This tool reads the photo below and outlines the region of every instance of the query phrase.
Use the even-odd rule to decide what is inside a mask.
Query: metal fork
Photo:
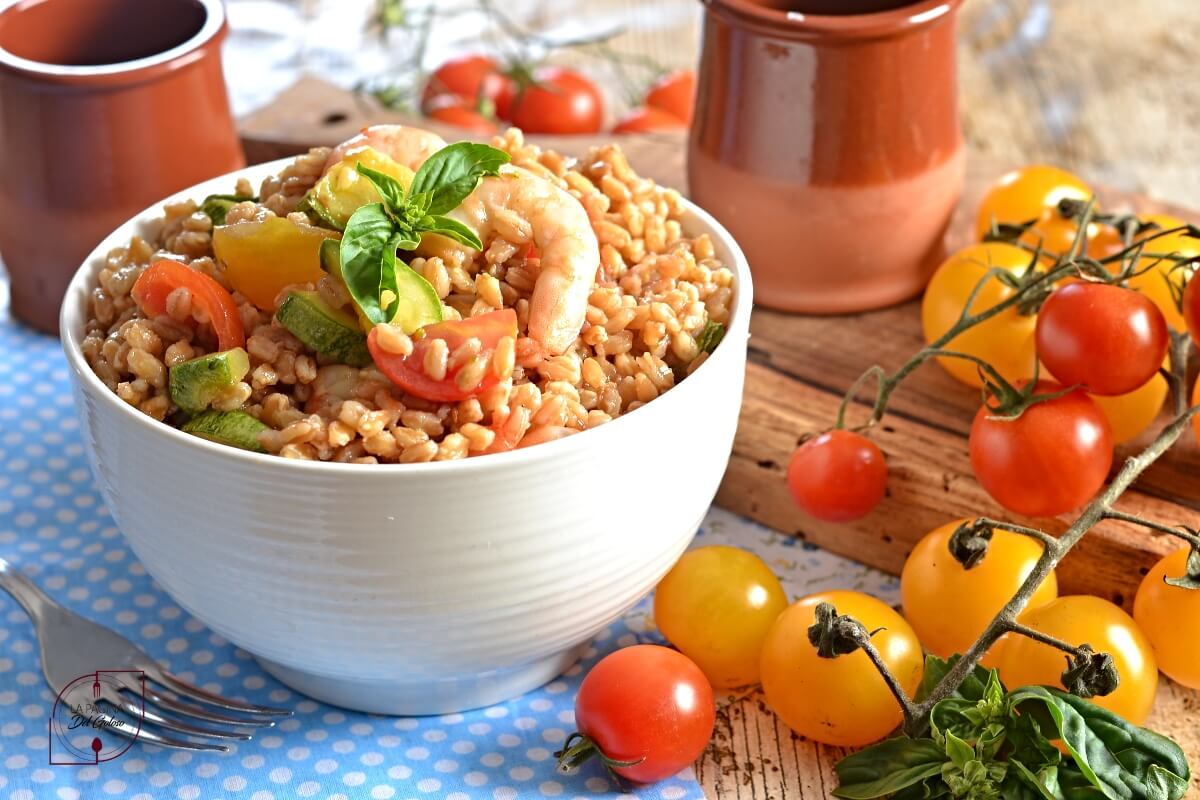
[[[136,645],[116,633],[59,605],[4,559],[0,558],[0,587],[14,597],[32,619],[38,640],[43,674],[52,691],[60,696],[81,678],[96,672],[96,680],[87,693],[87,703],[102,701],[116,714],[106,714],[106,727],[122,737],[185,750],[228,751],[228,747],[218,743],[185,741],[148,729],[145,725],[188,736],[222,739],[250,740],[248,729],[273,726],[278,718],[292,715],[292,711],[244,703],[215,695],[185,682],[170,674]],[[225,726],[218,728],[193,724],[188,720]],[[144,678],[133,677],[139,671]]]

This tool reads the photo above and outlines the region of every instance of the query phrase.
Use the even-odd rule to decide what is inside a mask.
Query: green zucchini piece
[[[222,194],[214,194],[206,197],[201,203],[200,211],[210,218],[214,227],[226,224],[227,211],[237,203],[248,201],[257,201],[257,197],[250,195]]]
[[[343,230],[353,213],[362,206],[382,201],[379,193],[369,179],[357,172],[356,165],[361,164],[396,179],[406,190],[415,175],[412,170],[370,147],[363,147],[348,154],[330,168],[320,180],[315,184],[306,197],[306,210],[310,210],[325,222],[338,230]]]
[[[241,411],[225,411],[209,410],[193,418],[181,426],[181,431],[215,442],[255,452],[266,452],[258,440],[258,434],[269,429],[266,425],[249,414]]]
[[[169,371],[169,392],[175,404],[188,413],[195,414],[205,410],[225,390],[242,380],[249,371],[249,360],[246,351],[240,347],[198,357],[171,367]]]
[[[443,321],[443,306],[431,284],[404,263],[398,262],[396,271],[399,300],[395,314],[389,322],[399,327],[409,335],[423,326]],[[346,286],[341,272],[340,253],[340,241],[327,239],[320,247],[320,268]],[[374,325],[358,309],[359,323],[363,330],[368,333]]]
[[[366,338],[359,326],[358,321],[341,310],[333,308],[322,300],[317,292],[303,291],[294,291],[287,296],[276,312],[276,317],[283,326],[311,349],[336,361],[356,367],[363,367],[373,363],[366,344]]]

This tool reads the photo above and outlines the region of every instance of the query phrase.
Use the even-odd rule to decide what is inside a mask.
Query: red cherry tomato
[[[1065,513],[1082,506],[1101,488],[1107,476],[1113,456],[1112,434],[1102,410],[1080,389],[1054,399],[1036,403],[1014,420],[998,418],[986,404],[977,414],[970,433],[969,444],[971,463],[981,485],[996,501],[1010,511],[1033,517],[1050,517]],[[1062,391],[1061,385],[1041,381],[1035,390],[1041,395]]]
[[[1036,322],[1036,340],[1039,357],[1047,369],[1063,385],[1080,385],[1093,394],[1113,396],[1132,392],[1146,383],[1157,373],[1167,353],[1169,338],[1167,324],[1162,314],[1150,299],[1134,290],[1101,283],[1073,282],[1054,291],[1043,305]]]
[[[788,486],[795,501],[805,512],[818,519],[834,522],[849,522],[863,517],[875,508],[884,496],[887,478],[887,468],[883,454],[875,444],[859,434],[844,430],[834,430],[807,441],[796,450],[790,461],[787,472]]]
[[[712,689],[700,668],[678,651],[655,645],[637,645],[615,651],[596,664],[582,682],[575,704],[575,717],[580,732],[608,762],[637,762],[630,766],[613,766],[613,771],[632,782],[649,783],[668,777],[693,764],[710,742],[715,722],[715,707]]]
[[[511,91],[512,79],[505,75],[501,65],[493,58],[479,54],[471,54],[452,59],[444,63],[431,75],[422,92],[422,107],[426,106],[440,96],[446,94],[457,96],[466,102],[469,107],[476,107],[481,100],[489,100],[498,105],[498,98]]]
[[[661,109],[687,124],[691,121],[696,91],[695,74],[689,70],[681,70],[669,74],[660,79],[648,92],[644,101],[646,106]]]
[[[497,103],[499,113],[525,132],[535,133],[573,134],[594,133],[601,131],[603,117],[603,100],[600,92],[593,82],[578,72],[560,67],[541,67],[533,73],[533,83],[518,90],[507,109],[501,109],[501,103]]]
[[[218,339],[218,346],[221,351],[244,346],[245,340],[244,329],[238,307],[231,294],[212,277],[179,262],[164,259],[156,261],[146,268],[135,282],[131,290],[132,297],[147,317],[154,317],[166,313],[167,298],[176,288],[186,288],[191,292],[193,302],[205,311]]]
[[[386,351],[378,343],[377,330],[373,328],[368,337],[368,348],[377,367],[390,380],[409,394],[437,402],[455,402],[475,396],[493,386],[500,380],[492,366],[492,355],[503,337],[517,337],[517,316],[513,309],[505,308],[467,319],[447,321],[425,326],[414,339],[412,353],[406,356]],[[425,356],[435,340],[445,341],[447,353],[453,354],[457,348],[471,338],[477,338],[482,346],[476,358],[485,359],[486,365],[481,378],[473,385],[463,385],[457,375],[471,364],[471,360],[460,366],[446,369],[444,377],[436,379],[427,374],[424,367]]]
[[[680,130],[687,126],[678,118],[667,112],[657,108],[647,106],[636,108],[621,119],[613,129],[613,133],[635,133]]]
[[[430,101],[426,106],[425,116],[461,128],[469,132],[486,136],[494,135],[498,129],[496,122],[476,109],[472,103],[454,95],[442,95]]]

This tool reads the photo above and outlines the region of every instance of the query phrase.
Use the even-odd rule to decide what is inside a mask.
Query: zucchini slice
[[[172,399],[178,407],[191,414],[195,414],[205,410],[225,390],[242,380],[249,371],[249,360],[246,351],[240,347],[195,358],[171,367],[169,371],[169,389]]]
[[[366,337],[359,326],[358,321],[339,309],[335,309],[323,301],[317,292],[296,291],[290,293],[277,310],[276,317],[283,326],[311,349],[336,361],[356,367],[363,367],[373,363],[366,344]]]
[[[190,434],[215,442],[255,452],[266,452],[258,440],[258,434],[269,429],[266,425],[251,415],[241,411],[224,411],[210,410],[198,415],[182,425],[181,430]]]

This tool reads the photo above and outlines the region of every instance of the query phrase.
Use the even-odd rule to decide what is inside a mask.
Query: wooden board
[[[854,525],[829,525],[803,517],[788,497],[782,472],[801,435],[830,426],[845,388],[873,362],[894,369],[922,345],[917,304],[912,302],[875,313],[831,317],[787,315],[759,308],[753,313],[745,396],[731,463],[716,501],[721,505],[822,547],[896,574],[911,547],[923,533],[956,517],[984,513],[1016,520],[999,509],[973,480],[967,455],[966,434],[979,401],[979,393],[953,381],[934,364],[926,365],[896,392],[889,415],[875,437],[889,457],[889,495],[874,514]],[[759,695],[723,702],[714,743],[696,767],[709,796],[752,800],[825,798],[836,784],[832,766],[845,752],[796,737],[766,709]],[[251,160],[265,160],[303,151],[313,144],[332,144],[366,124],[388,120],[414,123],[315,79],[305,79],[268,108],[243,121],[243,134]],[[1089,535],[1061,566],[1060,583],[1065,593],[1096,593],[1128,607],[1138,582],[1158,556],[1177,545],[1173,540],[1117,524],[1105,524]],[[1194,487],[1200,471],[1200,453],[1190,436],[1183,444],[1151,469],[1120,507],[1164,521],[1198,524],[1200,495]],[[1200,735],[1195,724],[1200,695],[1163,680],[1151,726],[1175,737],[1200,769]],[[666,185],[684,186],[684,149],[679,134],[620,138],[635,167]],[[965,198],[949,234],[951,249],[966,242],[969,235],[968,213],[988,182],[1009,165],[976,156],[970,164]],[[1105,207],[1173,212],[1196,220],[1200,215],[1174,209],[1137,194],[1108,191],[1100,196]],[[574,155],[609,137],[532,138],[540,143]],[[1200,798],[1200,777],[1191,795]],[[1137,442],[1119,452],[1137,451]]]

